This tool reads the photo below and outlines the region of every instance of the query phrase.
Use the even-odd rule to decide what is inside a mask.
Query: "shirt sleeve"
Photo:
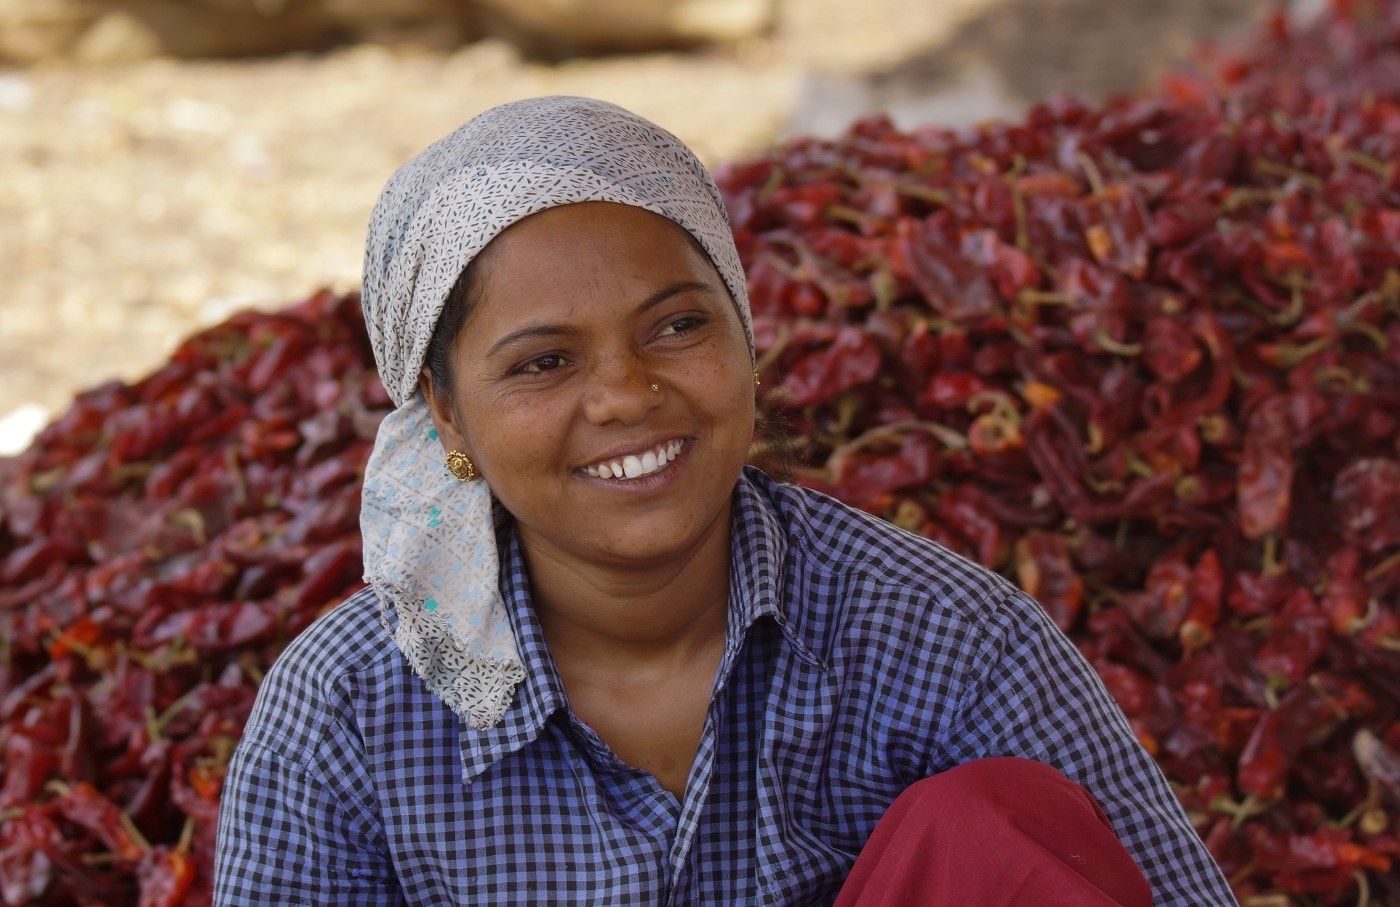
[[[213,904],[217,907],[277,904],[358,905],[401,905],[407,903],[382,845],[382,837],[352,793],[334,783],[335,772],[323,771],[316,760],[298,755],[292,747],[246,738],[240,740],[230,761],[221,798],[216,850]]]
[[[1125,716],[1089,662],[1032,597],[1007,582],[1006,595],[988,615],[988,628],[942,753],[951,761],[928,772],[991,756],[1020,756],[1052,765],[1091,793],[1101,806],[1126,850],[1132,855],[1153,889],[1155,905],[1238,905],[1222,871],[1195,830],[1160,767],[1135,737]]]

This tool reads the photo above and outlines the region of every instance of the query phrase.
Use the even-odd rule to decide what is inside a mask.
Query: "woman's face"
[[[623,565],[684,555],[728,512],[730,497],[753,438],[755,407],[751,360],[742,323],[719,273],[678,224],[642,208],[605,202],[584,202],[550,208],[516,222],[492,240],[480,266],[481,291],[463,326],[454,353],[454,412],[433,397],[426,370],[420,382],[446,449],[462,449],[528,538],[590,562]],[[636,480],[587,476],[585,467],[654,449],[675,439],[685,439],[679,456],[656,474]]]

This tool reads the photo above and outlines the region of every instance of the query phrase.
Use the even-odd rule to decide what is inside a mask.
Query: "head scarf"
[[[708,170],[673,133],[615,104],[579,96],[542,96],[492,106],[416,155],[390,177],[371,214],[365,254],[361,305],[380,377],[396,408],[382,420],[363,481],[361,516],[365,577],[380,599],[380,619],[424,685],[474,728],[490,727],[501,720],[525,671],[499,589],[495,526],[503,516],[483,478],[462,482],[446,469],[445,452],[418,384],[428,345],[448,293],[465,267],[500,231],[528,215],[555,206],[586,201],[608,201],[637,206],[667,217],[696,237],[728,287],[745,329],[752,358],[754,343],[744,274],[721,195]],[[398,618],[396,629],[386,619],[391,605]]]

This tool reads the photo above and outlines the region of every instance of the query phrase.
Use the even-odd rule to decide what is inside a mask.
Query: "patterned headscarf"
[[[752,359],[754,345],[745,278],[722,198],[709,172],[684,143],[670,132],[614,104],[580,96],[543,96],[505,103],[482,112],[408,161],[390,177],[371,214],[365,253],[362,298],[365,319],[381,380],[396,407],[381,423],[364,478],[361,517],[366,580],[379,596],[382,622],[425,685],[475,729],[498,724],[525,673],[499,588],[495,525],[499,514],[484,479],[461,482],[446,469],[445,452],[418,384],[427,349],[447,295],[466,266],[499,232],[526,216],[551,207],[585,201],[608,201],[641,207],[671,219],[696,237],[725,282],[743,323]],[[397,630],[389,626],[387,610],[392,603],[398,618]]]

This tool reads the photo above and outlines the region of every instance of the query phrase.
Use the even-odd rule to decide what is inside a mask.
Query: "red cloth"
[[[900,794],[881,817],[840,891],[834,907],[1109,907],[1151,907],[1151,888],[1091,794],[1050,765],[1019,757],[993,757],[966,763],[916,782]]]

